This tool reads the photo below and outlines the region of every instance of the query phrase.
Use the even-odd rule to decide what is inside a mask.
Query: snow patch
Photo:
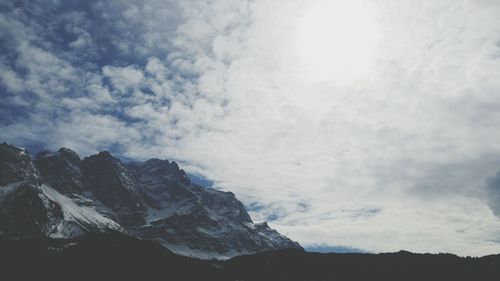
[[[78,235],[85,231],[89,231],[88,227],[95,227],[102,230],[107,229],[111,229],[119,231],[122,231],[122,227],[119,224],[112,220],[103,216],[94,209],[89,207],[77,205],[74,201],[58,192],[52,188],[46,185],[41,185],[40,188],[42,192],[46,197],[60,206],[64,215],[64,219],[57,227],[57,231],[49,235],[52,237],[59,238]]]
[[[172,244],[164,242],[163,241],[162,246],[163,246],[176,254],[189,257],[208,260],[212,259],[223,260],[227,260],[231,258],[236,256],[250,254],[250,252],[244,251],[241,252],[233,250],[224,253],[208,252],[196,249],[191,248],[186,244]]]
[[[26,154],[26,148],[22,147],[21,147],[14,145],[11,144],[11,146],[19,150],[20,150],[19,153],[20,154]]]

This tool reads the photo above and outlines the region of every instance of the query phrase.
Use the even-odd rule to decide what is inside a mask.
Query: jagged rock
[[[91,207],[78,205],[73,200],[47,185],[43,183],[44,179],[32,163],[30,157],[25,150],[4,143],[0,148],[0,165],[1,169],[0,180],[3,186],[0,186],[0,236],[12,238],[49,237],[73,237],[91,231],[105,231],[109,229],[123,231],[122,227],[112,220],[104,216]],[[69,169],[63,164],[53,166],[47,181],[58,184],[65,183],[64,179],[67,175],[64,171]]]
[[[45,150],[37,154],[34,160],[34,163],[44,180],[44,181],[59,192],[67,195],[74,194],[81,194],[84,190],[82,179],[82,175],[80,167],[80,157],[73,151],[62,147],[58,152],[55,153]]]
[[[25,182],[35,183],[38,176],[37,172],[32,163],[29,155],[25,149],[4,143],[0,145],[0,186],[4,186],[8,184],[22,181]]]
[[[143,193],[130,172],[118,159],[114,157],[107,151],[104,151],[86,158],[82,161],[81,166],[84,176],[85,187],[89,191],[105,206],[111,209],[117,216],[121,224],[126,227],[145,224],[146,220],[144,218],[146,214],[146,209],[143,200]]]
[[[152,159],[141,163],[131,163],[127,165],[141,186],[152,194],[159,208],[150,209],[148,219],[149,225],[136,229],[134,233],[141,238],[156,239],[172,251],[182,254],[207,257],[228,257],[240,254],[246,254],[267,250],[289,248],[301,248],[298,244],[285,237],[268,227],[261,227],[255,226],[241,202],[237,200],[233,193],[220,191],[210,188],[203,188],[191,183],[184,172],[180,169],[176,163],[165,160]]]
[[[240,201],[230,192],[224,192],[211,188],[204,188],[192,183],[177,163],[157,159],[125,164],[105,150],[82,160],[75,152],[65,148],[55,152],[41,151],[32,162],[26,150],[2,143],[0,151],[0,237],[74,237],[89,232],[105,232],[110,230],[124,232],[140,238],[154,240],[176,253],[204,258],[223,258],[275,249],[301,248],[299,244],[278,233],[266,224],[254,224]]]

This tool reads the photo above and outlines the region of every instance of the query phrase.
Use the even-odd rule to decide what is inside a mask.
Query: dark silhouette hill
[[[382,254],[331,254],[311,253],[296,249],[272,251],[252,255],[236,257],[226,261],[202,260],[176,255],[155,242],[136,239],[117,232],[105,234],[91,233],[72,239],[48,239],[42,238],[26,240],[0,240],[0,280],[177,280],[215,280],[219,281],[240,280],[281,280],[285,281],[296,280],[310,281],[329,280],[470,280],[500,280],[500,255],[494,255],[477,258],[464,258],[449,254],[416,254],[405,252]]]
[[[347,253],[312,253],[294,250],[285,250],[262,253],[248,256],[236,257],[227,261],[226,266],[226,276],[238,277],[242,280],[442,280],[500,280],[500,255],[487,256],[482,258],[460,257],[450,254],[416,254],[404,251],[395,253],[373,254]]]
[[[95,233],[89,233],[80,237],[68,240],[64,239],[0,240],[0,280],[200,280],[205,276],[216,277],[216,269],[207,261],[176,255],[158,244],[150,241],[140,240],[118,233],[101,234]]]

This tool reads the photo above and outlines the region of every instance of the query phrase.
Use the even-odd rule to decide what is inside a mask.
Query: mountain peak
[[[24,148],[20,147],[4,142],[1,144],[0,145],[0,150],[6,152],[13,154],[24,155],[24,154],[28,155],[27,150]]]
[[[54,155],[54,153],[52,151],[48,150],[43,150],[39,152],[38,152],[36,156],[35,155],[35,160],[36,158],[49,157]]]
[[[99,153],[85,157],[82,161],[84,163],[93,163],[97,161],[98,162],[103,164],[106,163],[113,164],[111,165],[117,164],[122,165],[120,160],[114,156],[108,151],[104,150],[105,151],[100,151]]]
[[[38,153],[35,157],[35,160],[39,160],[43,158],[54,157],[59,157],[68,161],[72,163],[80,162],[80,158],[76,152],[70,149],[62,147],[57,152],[53,152],[49,150],[43,150]]]
[[[0,144],[0,187],[14,182],[25,181],[35,182],[38,177],[38,173],[34,168],[31,162],[31,158],[25,149],[12,145],[5,143]]]
[[[178,162],[172,161],[170,164],[171,167],[176,170],[180,170],[180,168],[178,164],[176,163]]]
[[[105,150],[103,151],[101,151],[96,155],[100,157],[111,158],[115,158],[109,151]]]
[[[269,226],[267,222],[268,221],[263,221],[265,222],[257,223],[254,225],[257,227],[269,228]]]
[[[58,151],[61,155],[72,160],[78,160],[79,162],[80,158],[79,155],[74,151],[70,149],[63,147],[61,147]]]
[[[126,232],[135,237],[160,241],[162,245],[176,253],[204,258],[225,258],[275,249],[300,248],[297,244],[266,225],[254,224],[241,202],[230,192],[225,192],[210,188],[204,188],[192,183],[177,162],[157,159],[124,164],[108,151],[102,151],[81,160],[76,152],[66,148],[60,148],[56,153],[47,150],[41,151],[33,160],[23,149],[3,143],[0,147],[0,185],[10,185],[4,191],[0,189],[0,236],[4,233],[15,233],[21,237],[28,237],[33,234],[52,237],[72,237],[88,232],[98,232],[110,229]],[[17,188],[17,184],[24,184],[24,188]]]

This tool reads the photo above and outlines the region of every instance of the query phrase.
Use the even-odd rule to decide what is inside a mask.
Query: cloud
[[[144,77],[142,71],[130,66],[124,67],[119,67],[105,66],[102,70],[105,77],[110,79],[113,87],[117,89],[121,92],[125,92],[129,89],[134,89],[138,87],[141,83]]]
[[[23,81],[22,80],[17,73],[9,69],[1,69],[2,77],[1,76],[2,81],[2,85],[4,85],[9,92],[11,92],[15,93],[23,91],[24,89]]]
[[[76,40],[70,43],[70,47],[75,48],[84,48],[88,46],[92,45],[91,38],[89,34],[85,32],[81,34],[80,34]]]
[[[0,20],[0,68],[1,74],[0,127],[2,140],[30,147],[70,147],[85,155],[107,148],[125,158],[163,157],[180,161],[187,170],[212,180],[217,188],[233,191],[250,209],[253,220],[272,220],[271,225],[305,245],[341,246],[371,251],[409,250],[480,255],[499,252],[500,222],[490,208],[499,213],[492,201],[498,201],[494,178],[488,180],[500,167],[500,144],[498,103],[500,64],[499,4],[495,1],[397,1],[376,1],[374,13],[380,34],[370,62],[365,69],[318,82],[313,76],[298,46],[297,24],[303,13],[318,1],[169,1],[129,1],[92,1],[38,1],[20,2],[16,7],[5,4]]]
[[[489,203],[491,208],[495,214],[496,216],[500,216],[500,172],[497,172],[496,175],[487,179],[486,183],[488,199],[488,203]]]

